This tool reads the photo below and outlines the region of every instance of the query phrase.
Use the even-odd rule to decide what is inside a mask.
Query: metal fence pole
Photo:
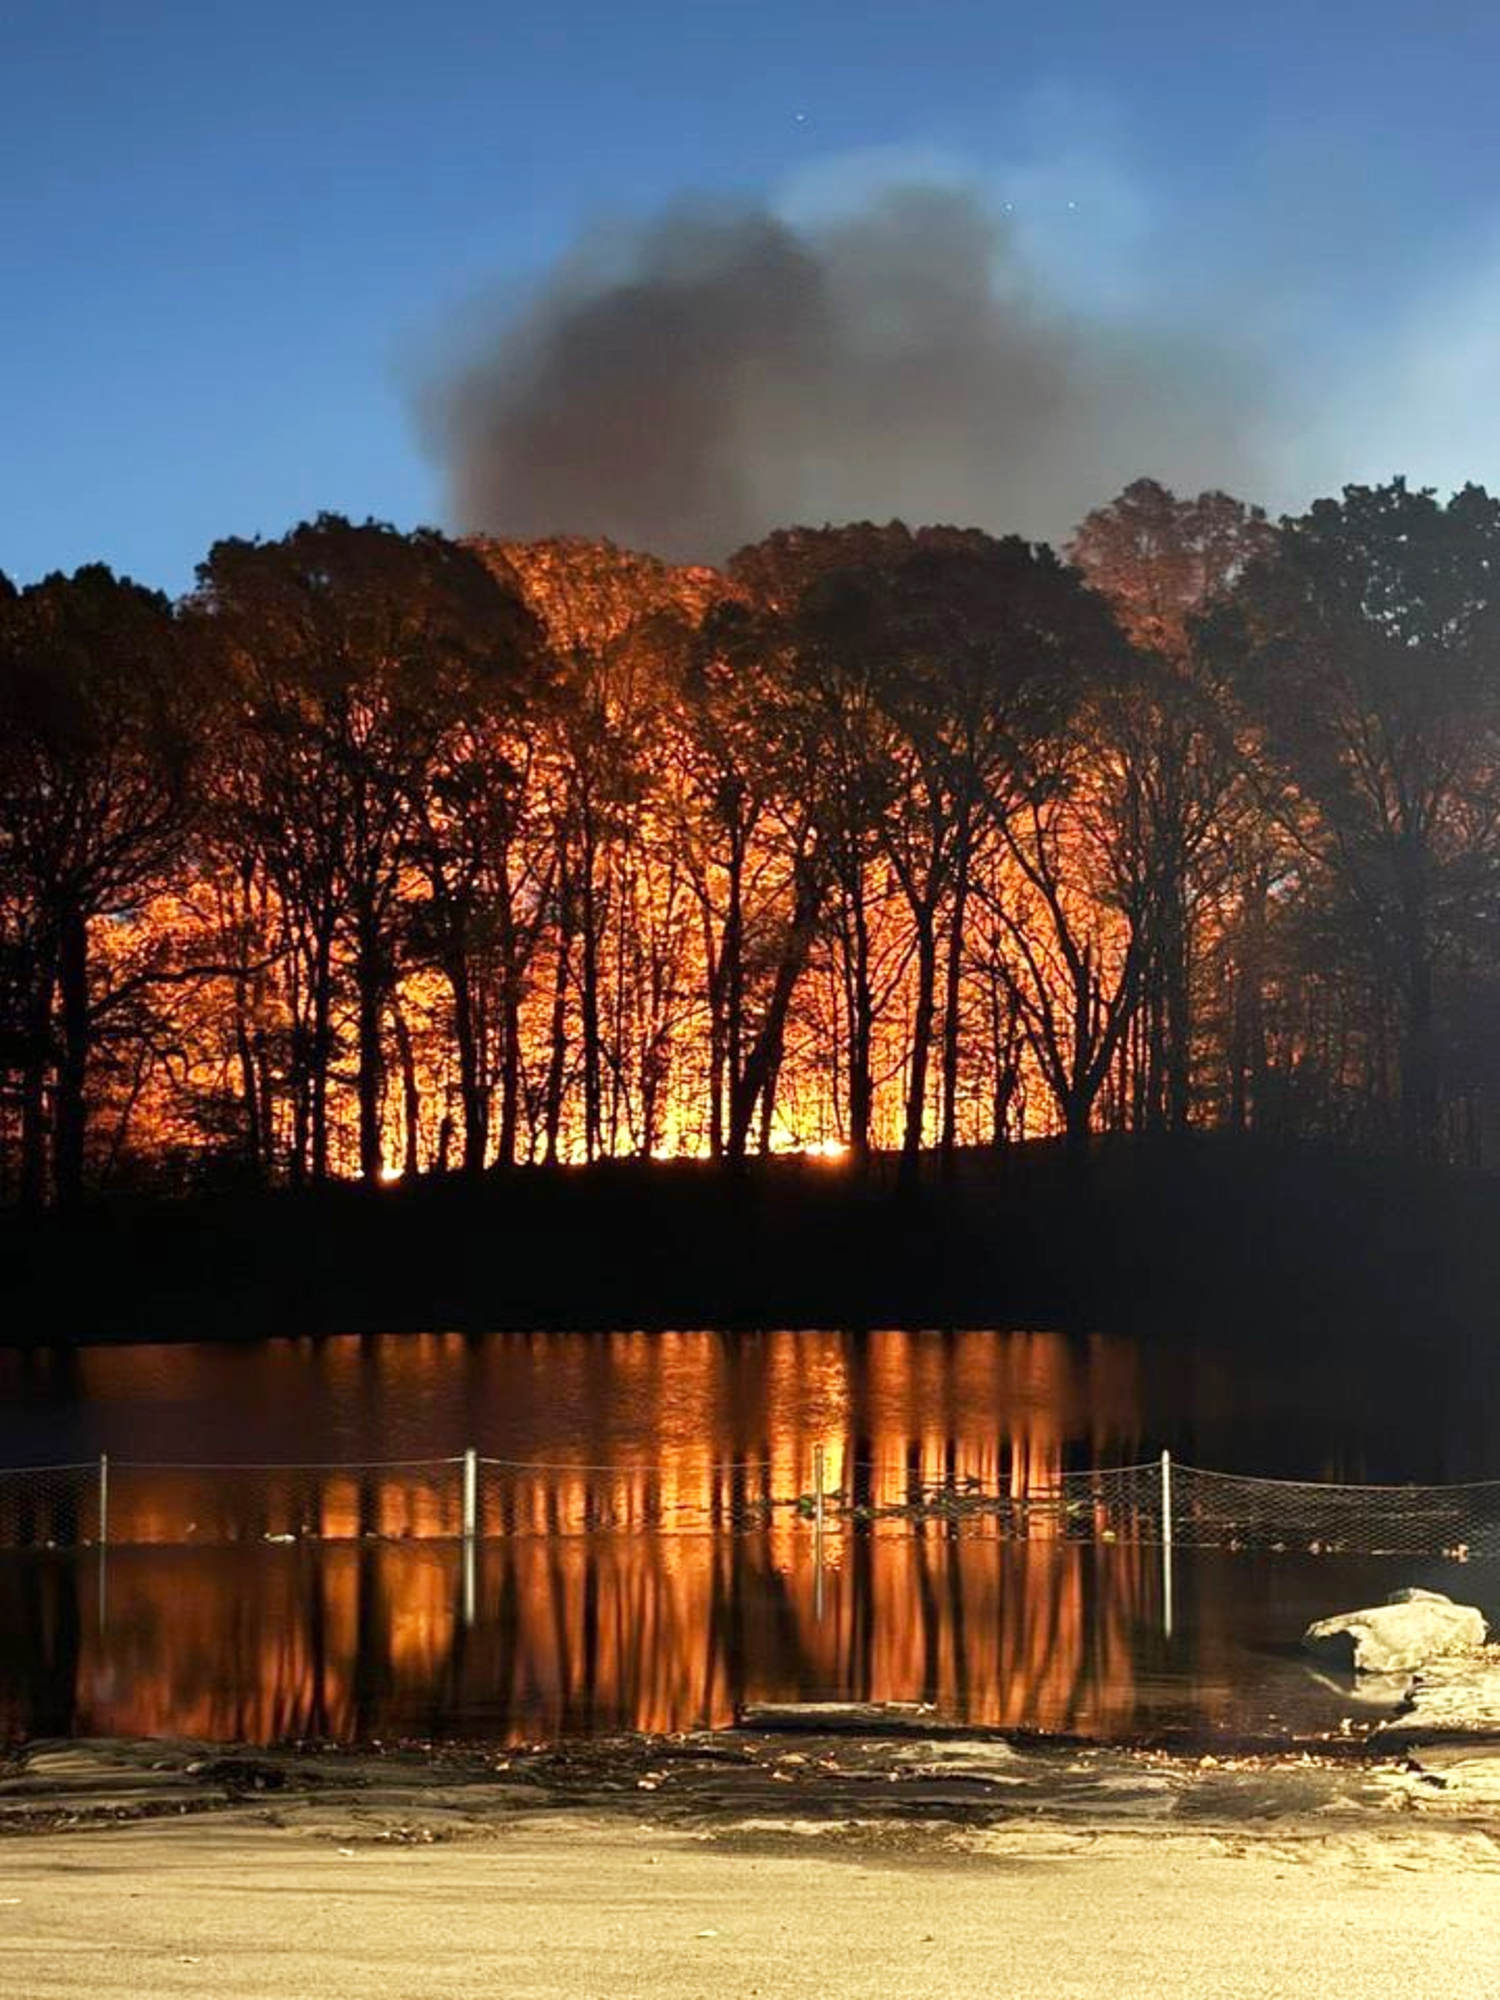
[[[465,1449],[463,1460],[462,1516],[463,1612],[465,1626],[472,1627],[476,1611],[476,1551],[478,1480],[478,1455],[475,1447]]]
[[[1161,1526],[1163,1621],[1164,1634],[1169,1640],[1173,1634],[1173,1532],[1170,1452],[1164,1449],[1161,1454]]]
[[[820,1622],[823,1616],[824,1578],[825,1485],[825,1449],[822,1443],[816,1443],[813,1454],[815,1553],[815,1616]]]
[[[109,1521],[109,1461],[107,1453],[101,1453],[99,1460],[98,1482],[98,1614],[101,1632],[107,1623],[107,1552]]]

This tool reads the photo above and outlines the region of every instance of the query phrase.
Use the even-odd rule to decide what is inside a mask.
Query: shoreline
[[[705,1828],[732,1826],[749,1816],[836,1824],[942,1820],[969,1827],[1006,1825],[1020,1818],[1087,1823],[1102,1813],[1114,1825],[1381,1817],[1395,1806],[1449,1820],[1500,1805],[1500,1668],[1487,1659],[1449,1662],[1418,1675],[1388,1713],[1338,1735],[1257,1737],[1181,1731],[1114,1741],[1043,1732],[976,1728],[897,1704],[886,1712],[813,1703],[719,1729],[567,1738],[509,1747],[472,1740],[266,1747],[156,1737],[36,1739],[0,1752],[0,1838],[169,1820],[269,1815],[279,1825],[328,1817],[395,1839],[404,1826],[426,1840],[488,1832],[538,1813],[579,1812]]]
[[[56,1344],[379,1332],[811,1327],[1110,1329],[1180,1340],[1205,1325],[1264,1344],[1377,1338],[1391,1355],[1411,1354],[1434,1340],[1478,1340],[1500,1283],[1500,1176],[1456,1169],[1420,1171],[1388,1158],[1202,1136],[1169,1141],[1100,1141],[1082,1164],[1052,1142],[960,1156],[949,1179],[927,1158],[916,1186],[903,1186],[895,1158],[877,1155],[865,1172],[798,1157],[751,1161],[739,1170],[706,1162],[603,1162],[589,1168],[529,1167],[387,1187],[96,1198],[73,1215],[0,1213],[0,1345],[21,1349]]]

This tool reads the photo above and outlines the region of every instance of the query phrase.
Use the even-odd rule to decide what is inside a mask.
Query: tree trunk
[[[737,824],[732,833],[726,918],[721,950],[721,971],[724,1001],[723,1059],[731,1102],[740,1084],[744,1063],[743,865],[743,836]]]
[[[242,980],[237,980],[234,1025],[236,1053],[240,1071],[240,1086],[245,1125],[244,1143],[246,1159],[254,1178],[261,1179],[263,1172],[263,1165],[268,1149],[261,1122],[260,1084],[248,1022]]]
[[[1174,1132],[1184,1132],[1191,1122],[1194,1024],[1192,1002],[1191,927],[1181,883],[1174,885],[1172,912],[1166,942],[1164,981],[1167,1010],[1166,1069],[1166,1108],[1168,1128]]]
[[[332,1052],[332,1004],[331,939],[325,934],[318,942],[313,974],[314,981],[311,1062],[311,1170],[314,1183],[326,1182],[329,1172],[328,1084]]]
[[[1241,1133],[1261,1125],[1265,1102],[1266,1057],[1262,998],[1267,884],[1264,870],[1259,870],[1248,884],[1234,971],[1229,1118],[1231,1129]]]
[[[873,1002],[869,974],[869,942],[862,876],[854,885],[852,896],[853,953],[847,976],[849,1041],[848,1054],[848,1103],[851,1152],[859,1165],[869,1164],[873,1102],[872,1053],[873,1025]]]
[[[378,1182],[382,1166],[381,1102],[383,1079],[383,977],[379,942],[368,927],[363,927],[357,946],[355,973],[358,1029],[357,1082],[360,1174],[366,1183]]]
[[[403,1174],[408,1181],[415,1179],[420,1171],[420,1096],[411,1034],[399,1001],[393,997],[390,1008],[391,1022],[396,1043],[402,1084],[404,1133]]]
[[[560,917],[551,1014],[549,1059],[544,1098],[544,1161],[554,1165],[558,1158],[567,1043],[567,993],[572,940],[571,907],[568,885],[565,877],[560,885]]]
[[[585,1158],[592,1163],[599,1151],[602,1128],[602,1068],[598,955],[597,899],[593,842],[586,845],[580,861],[582,944],[580,993],[584,1070]]]
[[[1068,1093],[1064,1106],[1065,1140],[1068,1158],[1076,1164],[1087,1158],[1091,1131],[1091,1099],[1081,1088],[1076,1088]]]
[[[763,1151],[768,1148],[763,1136],[768,1134],[791,1001],[807,960],[823,901],[823,882],[815,867],[804,862],[798,866],[793,914],[764,1017],[741,1074],[732,1088],[727,1152],[731,1161],[743,1161],[758,1098],[762,1104]]]
[[[520,1012],[522,969],[510,871],[510,848],[507,840],[499,855],[497,903],[501,952],[500,1006],[500,1112],[497,1158],[500,1165],[509,1166],[515,1164],[519,1123],[521,1073]],[[487,1089],[483,1097],[487,1143],[490,1098]],[[485,1038],[478,1037],[481,1050]]]
[[[709,1135],[710,1157],[717,1162],[725,1156],[729,1122],[729,1091],[724,1020],[725,1002],[722,956],[715,962],[712,949],[711,919],[705,906],[704,925],[706,962],[708,966],[709,1036]]]
[[[966,829],[961,828],[950,919],[945,980],[942,1051],[940,1150],[945,1174],[953,1173],[957,1140],[957,1116],[964,934],[968,891],[969,845]]]
[[[61,1205],[75,1205],[83,1193],[86,1131],[86,1092],[90,1037],[87,921],[79,910],[70,907],[63,912],[59,923],[58,988],[60,1003],[61,1043],[57,1071],[55,1172],[57,1195]]]
[[[1004,982],[991,967],[989,975],[989,1021],[991,1056],[993,1068],[991,1107],[991,1145],[997,1153],[1006,1146],[1010,1137],[1010,1113],[1018,1081],[1015,1051],[1015,1032],[1009,1009]]]
[[[459,1066],[459,1092],[463,1123],[462,1170],[472,1176],[482,1171],[487,1147],[488,1101],[484,1088],[474,1012],[471,972],[467,951],[457,945],[448,953],[445,968],[453,1000],[455,1040]]]
[[[930,908],[917,911],[917,988],[913,1019],[910,1065],[901,1162],[901,1180],[909,1186],[918,1178],[924,1134],[930,1049],[935,1012],[937,948],[934,914]]]
[[[1430,1160],[1436,1152],[1436,1094],[1432,963],[1423,938],[1415,936],[1408,938],[1406,980],[1406,1018],[1401,1047],[1401,1130],[1404,1150],[1414,1159]]]
[[[501,991],[500,1112],[497,1151],[497,1162],[505,1167],[516,1163],[521,1091],[520,972],[506,971]]]
[[[50,938],[39,947],[28,1003],[22,1078],[21,1123],[21,1200],[27,1209],[40,1209],[46,1202],[48,1163],[47,1077],[52,1057],[53,1009],[56,981],[55,954]]]

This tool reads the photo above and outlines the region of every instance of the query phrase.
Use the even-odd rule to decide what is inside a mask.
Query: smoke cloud
[[[866,518],[956,523],[1056,540],[1133,478],[1149,474],[1185,491],[1219,484],[1256,497],[1265,390],[1254,361],[1228,338],[1166,313],[1070,302],[1021,247],[1005,212],[972,188],[935,184],[886,188],[837,216],[795,223],[768,210],[677,208],[649,225],[575,250],[520,310],[492,319],[441,372],[426,397],[425,426],[447,481],[451,514],[460,530],[526,537],[563,531],[606,536],[677,560],[716,561],[775,526]]]

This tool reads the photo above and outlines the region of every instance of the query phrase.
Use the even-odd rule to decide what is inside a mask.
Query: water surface
[[[1232,1354],[1208,1345],[1012,1333],[412,1335],[0,1354],[0,1464],[78,1463],[80,1472],[30,1482],[0,1555],[0,1731],[177,1734],[246,1741],[431,1737],[526,1741],[560,1734],[718,1725],[754,1699],[923,1700],[972,1723],[1122,1737],[1180,1728],[1229,1733],[1336,1726],[1357,1704],[1308,1670],[1293,1643],[1307,1620],[1414,1581],[1500,1604],[1492,1565],[1178,1551],[1169,1631],[1158,1548],[1067,1540],[1040,1518],[1015,1540],[991,1518],[890,1518],[915,1490],[1040,1494],[1065,1471],[1151,1459],[1164,1446],[1197,1463],[1300,1478],[1457,1480],[1496,1472],[1490,1376],[1478,1363],[1394,1379],[1327,1358]],[[462,1450],[491,1457],[478,1493],[481,1536],[467,1570],[459,1542]],[[859,1512],[838,1515],[817,1552],[805,1505],[816,1464]],[[97,1540],[94,1461],[110,1455],[109,1551],[58,1545]]]

